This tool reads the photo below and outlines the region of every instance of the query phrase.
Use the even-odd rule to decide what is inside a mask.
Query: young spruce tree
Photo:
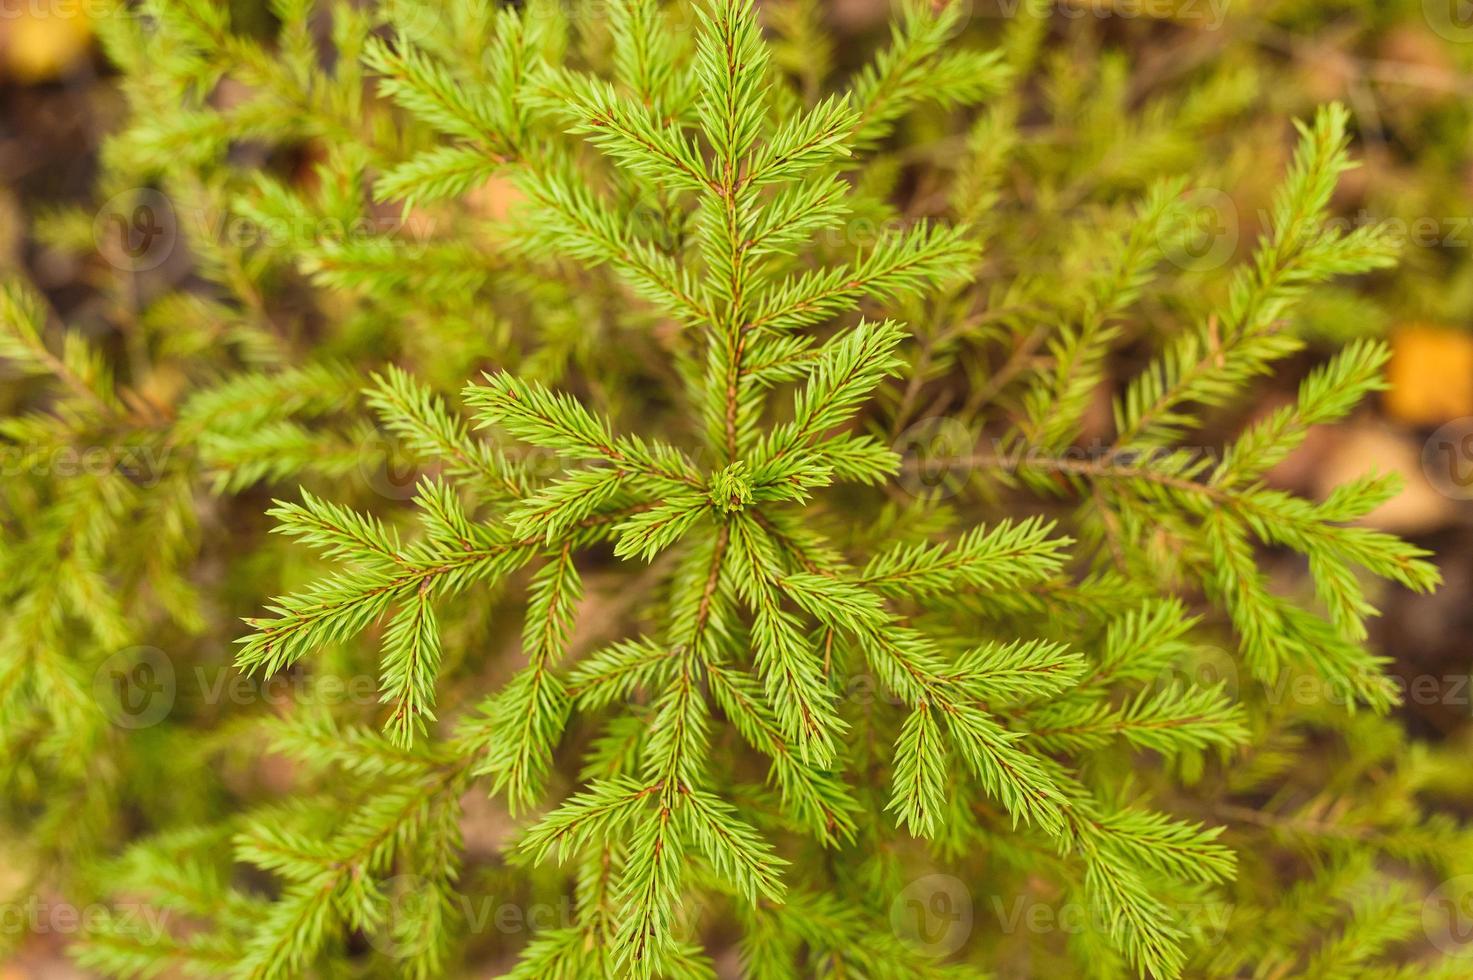
[[[1025,3],[996,31],[969,29],[964,3],[906,1],[872,61],[845,78],[811,0],[574,0],[355,3],[273,0],[268,21],[204,0],[150,0],[97,18],[131,113],[104,151],[98,199],[166,224],[181,246],[158,262],[95,264],[99,306],[67,326],[18,274],[0,294],[0,358],[25,380],[0,431],[26,462],[4,489],[0,725],[7,822],[19,825],[34,888],[110,904],[74,948],[79,963],[105,977],[753,977],[1459,977],[1461,961],[1425,941],[1424,897],[1467,865],[1467,831],[1434,809],[1458,762],[1412,743],[1391,714],[1398,690],[1364,640],[1379,580],[1428,591],[1439,578],[1422,551],[1357,521],[1397,491],[1394,479],[1368,475],[1315,502],[1268,486],[1268,470],[1379,387],[1386,347],[1355,339],[1308,371],[1294,400],[1249,419],[1259,380],[1306,349],[1300,305],[1395,259],[1384,235],[1331,223],[1331,194],[1350,161],[1347,111],[1332,104],[1302,123],[1252,253],[1226,268],[1200,263],[1199,193],[1181,153],[1164,151],[1109,172],[1156,130],[1187,142],[1230,126],[1249,99],[1228,69],[1127,115],[1120,59],[1087,70],[1046,52],[1047,16]],[[81,253],[91,244],[91,213],[59,210],[37,229],[52,248]],[[168,676],[170,705],[145,725],[119,708],[132,683]],[[1269,579],[1266,551],[1302,555],[1310,588]],[[95,450],[103,464],[63,476],[45,462],[67,447]],[[373,698],[334,698],[325,681],[368,674]],[[1030,140],[1039,125],[1089,136],[1089,147]],[[1059,928],[1030,927],[1037,904],[1058,912]],[[527,911],[509,931],[495,909]]]

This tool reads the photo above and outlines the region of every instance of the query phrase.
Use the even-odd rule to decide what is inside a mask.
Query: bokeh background
[[[1059,216],[1084,207],[1102,186],[1128,188],[1175,165],[1207,161],[1215,186],[1200,196],[1201,239],[1182,262],[1225,264],[1249,251],[1284,163],[1283,120],[1331,99],[1343,101],[1356,116],[1355,156],[1364,164],[1346,177],[1334,203],[1343,221],[1385,223],[1406,240],[1398,269],[1316,298],[1310,307],[1310,328],[1332,341],[1340,330],[1372,328],[1392,343],[1390,387],[1343,426],[1321,430],[1273,474],[1274,483],[1313,497],[1371,467],[1403,474],[1405,491],[1370,520],[1437,553],[1446,585],[1431,597],[1387,591],[1372,639],[1413,694],[1399,711],[1418,738],[1454,745],[1469,743],[1472,693],[1465,682],[1473,665],[1473,3],[1447,0],[1049,0],[1048,58],[1076,64],[1075,84],[1118,88],[1118,113],[1023,128],[1038,153],[1066,154],[1076,179],[1047,186],[1048,198],[1027,202]],[[0,266],[25,269],[67,321],[86,329],[97,293],[90,284],[104,267],[96,251],[56,247],[58,216],[101,212],[93,190],[101,141],[122,120],[123,100],[93,37],[93,11],[87,0],[0,0]],[[782,7],[803,9],[823,27],[812,47],[787,50],[790,67],[826,58],[841,66],[859,63],[882,40],[891,11],[885,0],[816,0]],[[0,980],[85,976],[64,958],[67,930],[25,931],[6,921],[0,940]],[[1203,126],[1187,133],[1160,124],[1153,108],[1164,94],[1180,92],[1189,79],[1202,100]],[[973,0],[968,30],[985,43],[1026,0]],[[1262,412],[1290,398],[1301,371],[1289,369],[1263,386]],[[260,5],[235,3],[234,23],[269,30],[270,14]],[[504,206],[505,188],[491,186],[475,199],[490,212]],[[1437,677],[1436,696],[1416,697],[1416,678]],[[295,167],[308,180],[315,150],[308,146]],[[1304,574],[1300,564],[1286,559],[1275,571],[1286,578]],[[0,852],[0,895],[15,871]],[[1108,425],[1108,390],[1100,401],[1098,426]],[[931,189],[909,187],[918,200]]]

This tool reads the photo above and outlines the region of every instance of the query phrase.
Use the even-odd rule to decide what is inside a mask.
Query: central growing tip
[[[708,492],[710,499],[715,506],[728,513],[741,510],[752,502],[752,490],[747,465],[744,461],[735,461],[711,476]]]

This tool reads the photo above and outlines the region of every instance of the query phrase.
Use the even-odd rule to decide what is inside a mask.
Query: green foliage
[[[629,977],[983,976],[1033,962],[1038,976],[1399,976],[1412,969],[1418,898],[1456,867],[1468,834],[1425,801],[1451,764],[1412,746],[1392,715],[1397,690],[1365,637],[1381,588],[1434,589],[1440,576],[1423,550],[1358,522],[1396,489],[1372,475],[1311,501],[1273,486],[1266,476],[1318,426],[1342,420],[1379,387],[1386,345],[1357,338],[1306,374],[1295,401],[1243,423],[1260,382],[1312,346],[1302,310],[1333,281],[1388,269],[1395,249],[1374,226],[1345,231],[1329,221],[1335,181],[1351,167],[1349,113],[1334,103],[1301,124],[1257,245],[1223,271],[1177,270],[1195,186],[1174,154],[1116,182],[1095,153],[1083,216],[1057,210],[1074,166],[1020,125],[1031,77],[1084,140],[1114,89],[1093,103],[1039,52],[1046,22],[1025,10],[982,47],[964,32],[963,4],[903,3],[888,41],[845,82],[794,59],[817,20],[806,4],[687,3],[273,3],[271,30],[249,33],[212,3],[159,0],[99,21],[133,115],[107,143],[102,190],[156,184],[172,204],[194,276],[113,269],[112,292],[148,288],[120,355],[59,324],[36,289],[14,277],[0,290],[0,356],[26,386],[0,435],[27,458],[92,446],[109,462],[72,480],[32,465],[5,487],[0,695],[7,819],[24,823],[41,882],[171,913],[157,936],[116,912],[94,923],[75,956],[105,976],[398,976]],[[169,651],[176,704],[165,722],[131,729],[94,677],[136,676],[146,645]],[[261,695],[281,678],[372,679],[370,697],[334,701],[315,689],[268,710],[229,707],[190,687],[207,667]],[[936,868],[973,892],[974,934],[944,949],[902,927]],[[1038,897],[1089,912],[1073,935],[1030,938],[986,917],[1016,896]],[[1134,123],[1178,136],[1242,103],[1231,77]],[[957,439],[937,485],[903,437],[942,413]],[[485,901],[564,909],[520,940],[489,934]],[[319,148],[310,181],[239,163],[241,147]],[[1302,557],[1310,587],[1295,592],[1268,574],[1269,550]],[[1099,394],[1130,364],[1096,453]],[[211,233],[213,215],[261,230],[251,242]],[[1313,739],[1345,747],[1338,768],[1316,768]],[[1324,695],[1305,706],[1277,695],[1306,678]],[[1228,677],[1192,670],[1224,646]],[[253,533],[269,495],[276,539]],[[900,208],[902,176],[929,193]]]

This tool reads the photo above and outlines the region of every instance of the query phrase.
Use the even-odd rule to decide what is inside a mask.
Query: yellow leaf
[[[1473,415],[1473,333],[1425,325],[1407,325],[1395,330],[1392,337],[1393,356],[1387,373],[1391,387],[1385,397],[1386,409],[1393,418],[1411,425],[1436,425],[1457,418]]]
[[[17,5],[10,16],[0,22],[0,48],[5,72],[20,81],[30,83],[53,79],[63,74],[87,53],[91,39],[91,24],[80,4],[66,2],[49,4],[41,0]]]

